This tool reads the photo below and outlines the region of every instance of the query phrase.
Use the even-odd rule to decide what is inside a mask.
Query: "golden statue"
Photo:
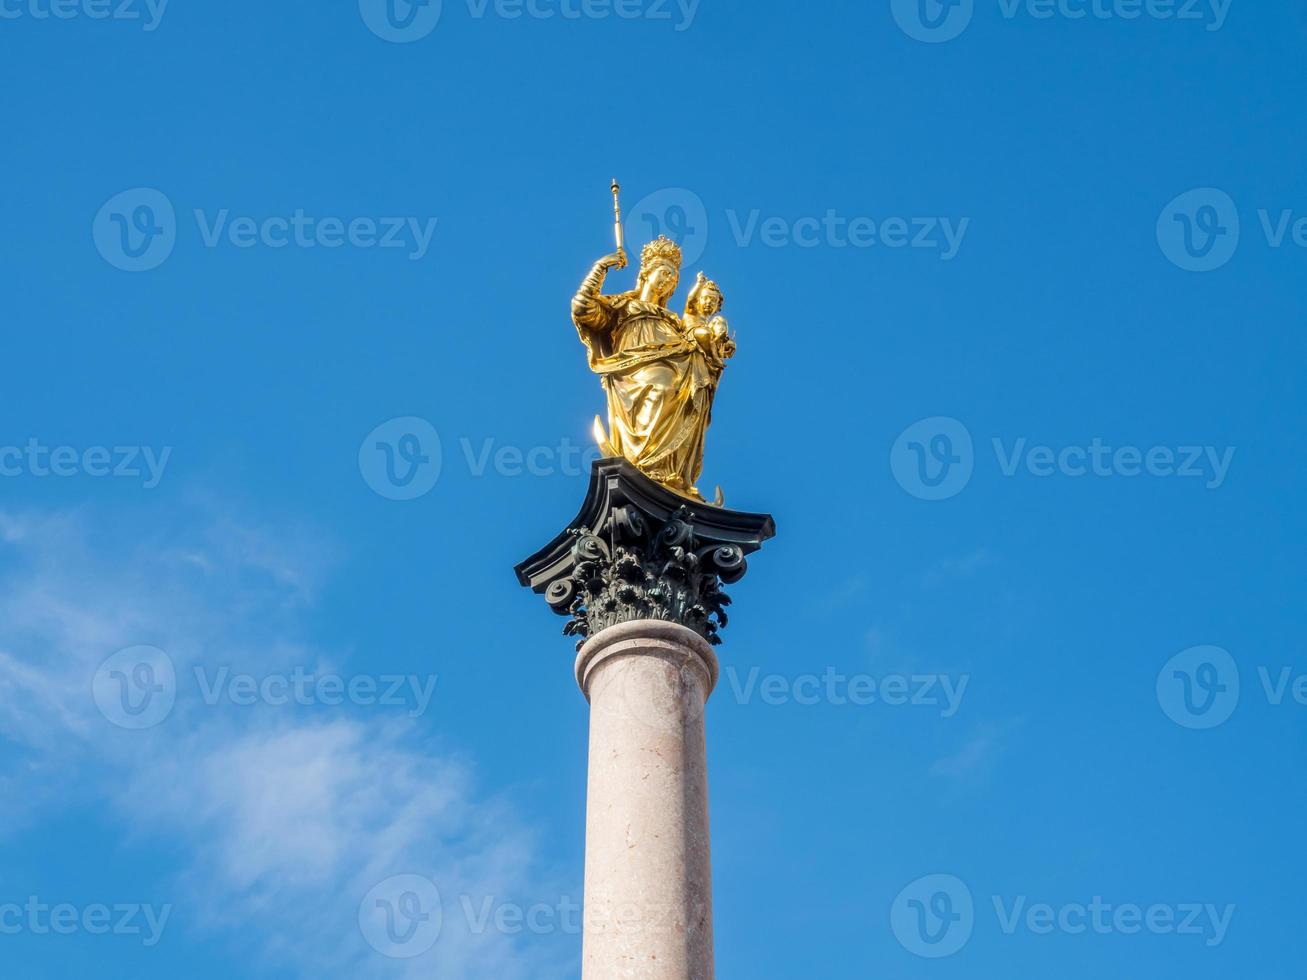
[[[609,270],[629,264],[623,244],[617,183],[613,183],[618,251],[598,260],[572,301],[572,316],[579,335],[588,352],[590,368],[599,375],[608,400],[608,432],[596,417],[595,434],[604,455],[624,457],[653,480],[680,494],[699,501],[705,500],[695,485],[702,471],[704,444],[716,389],[726,362],[736,351],[725,319],[719,315],[724,296],[717,284],[700,273],[687,301],[684,319],[667,307],[678,286],[682,256],[680,246],[663,236],[644,246],[635,290],[606,296],[601,289]],[[720,488],[715,503],[723,503]]]

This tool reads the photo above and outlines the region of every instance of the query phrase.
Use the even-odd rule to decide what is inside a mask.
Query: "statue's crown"
[[[669,262],[679,269],[682,262],[682,253],[680,247],[673,241],[661,235],[657,238],[645,245],[641,253],[641,266],[648,266],[651,261],[660,260]]]

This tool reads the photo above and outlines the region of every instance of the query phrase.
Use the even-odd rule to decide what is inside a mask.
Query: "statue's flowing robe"
[[[601,295],[604,270],[596,266],[574,299],[571,311],[579,336],[588,351],[590,368],[600,376],[608,401],[609,437],[614,449],[654,480],[682,494],[702,500],[695,486],[701,472],[705,434],[710,421],[713,396],[721,368],[711,363],[675,313],[663,307],[641,301],[635,292],[608,296]]]

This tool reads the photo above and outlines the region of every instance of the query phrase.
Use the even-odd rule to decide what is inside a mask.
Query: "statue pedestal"
[[[579,637],[576,677],[591,706],[586,846],[583,980],[713,980],[712,904],[704,709],[719,674],[714,652],[730,601],[721,586],[739,581],[747,569],[746,558],[775,533],[772,517],[727,510],[684,498],[651,481],[623,458],[596,461],[585,503],[570,527],[516,569],[520,583],[545,596],[553,611],[570,618],[562,632]]]

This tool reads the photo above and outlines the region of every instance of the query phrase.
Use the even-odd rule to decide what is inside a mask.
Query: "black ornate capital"
[[[721,587],[741,580],[747,568],[746,558],[776,533],[771,516],[732,511],[687,499],[655,483],[621,457],[595,461],[585,502],[568,529],[514,569],[521,584],[543,594],[555,613],[571,617],[563,632],[583,640],[609,626],[638,619],[670,620],[695,630],[712,644],[721,642],[717,631],[728,623],[725,608],[731,601]]]

